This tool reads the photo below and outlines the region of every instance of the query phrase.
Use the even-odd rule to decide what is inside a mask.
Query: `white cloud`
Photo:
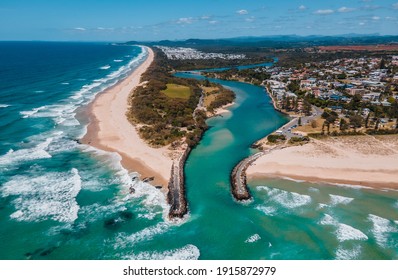
[[[193,22],[193,18],[191,17],[187,17],[189,18],[180,18],[177,20],[177,24],[191,24]]]
[[[77,27],[75,28],[74,29],[74,30],[81,31],[86,31],[86,28],[81,27]]]
[[[363,10],[374,10],[381,9],[382,7],[378,5],[366,5],[360,8]]]
[[[301,10],[306,10],[307,9],[306,6],[302,5],[301,6],[300,5],[298,9]]]
[[[391,6],[393,6],[393,9],[398,9],[398,2],[396,3],[395,3]]]
[[[334,13],[334,10],[328,9],[324,9],[326,10],[318,10],[313,13],[315,14],[322,15],[326,15]]]
[[[345,13],[355,11],[355,8],[349,8],[344,6],[344,7],[339,8],[338,11],[338,12],[343,13]]]
[[[236,11],[236,13],[241,15],[245,15],[249,13],[247,10],[243,9],[241,10]]]
[[[104,31],[112,31],[115,29],[113,28],[107,28],[101,27],[97,27],[97,30]]]

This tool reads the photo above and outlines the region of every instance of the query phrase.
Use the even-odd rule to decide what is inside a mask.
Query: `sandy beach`
[[[398,189],[398,135],[387,135],[385,136],[356,136],[332,138],[327,138],[324,140],[311,140],[311,142],[303,146],[295,146],[273,151],[261,157],[250,166],[247,170],[247,175],[249,180],[254,180],[266,177],[286,177],[313,182],[325,182],[358,185],[373,187],[388,188]]]
[[[109,152],[116,152],[122,156],[122,164],[127,170],[137,172],[141,175],[141,179],[148,177],[155,177],[152,185],[161,185],[165,188],[170,177],[172,161],[167,147],[161,148],[153,148],[147,145],[139,136],[135,126],[130,123],[126,117],[126,113],[129,107],[128,102],[129,96],[132,92],[140,83],[141,75],[145,72],[152,62],[154,58],[153,52],[150,48],[146,48],[148,52],[146,60],[123,81],[99,94],[89,107],[88,112],[90,123],[87,130],[87,134],[83,138],[81,142]]]

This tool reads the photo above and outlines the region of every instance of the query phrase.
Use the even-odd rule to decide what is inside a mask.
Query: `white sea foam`
[[[44,93],[46,91],[42,90],[38,90],[34,91],[34,93]]]
[[[332,206],[336,206],[338,204],[342,204],[346,205],[353,201],[355,199],[353,198],[352,198],[336,195],[329,194],[330,198],[330,203]]]
[[[0,166],[11,165],[13,165],[19,162],[22,162],[34,160],[46,158],[51,158],[51,156],[47,151],[48,147],[53,140],[53,138],[49,138],[44,141],[45,142],[40,143],[35,147],[26,149],[22,149],[14,151],[15,150],[10,150],[4,155],[0,156]]]
[[[269,216],[273,216],[277,211],[278,210],[274,207],[270,206],[257,205],[255,209],[256,209],[264,213]]]
[[[123,62],[123,60],[118,59],[116,59],[112,61],[116,62]]]
[[[336,227],[336,236],[339,241],[342,242],[349,240],[362,240],[360,241],[368,240],[368,237],[361,231],[353,227],[343,223],[340,223],[331,216],[327,214],[325,214],[325,216],[320,220],[319,224],[324,225],[331,225]]]
[[[376,215],[370,214],[369,213],[368,218],[373,224],[372,230],[371,230],[373,235],[375,238],[378,245],[382,247],[388,247],[391,240],[389,240],[389,234],[398,232],[398,230],[396,226],[389,220],[378,216]]]
[[[260,235],[259,234],[255,234],[249,237],[245,240],[245,243],[252,243],[256,242],[261,239]]]
[[[122,211],[126,211],[127,209],[125,203],[119,200],[116,200],[111,203],[107,205],[104,205],[96,203],[82,207],[79,212],[79,215],[85,217],[85,220],[89,222],[94,222],[98,220],[99,219],[104,219],[110,214]]]
[[[336,256],[334,257],[338,260],[354,260],[359,258],[362,252],[362,246],[359,244],[354,244],[356,245],[351,248],[344,248],[341,244],[336,251]]]
[[[262,186],[258,186],[257,189],[260,190],[264,190],[267,192],[268,198],[269,201],[273,201],[277,203],[286,208],[292,209],[294,208],[301,207],[310,203],[311,203],[312,200],[310,196],[306,195],[299,194],[294,192],[289,192],[284,190]]]
[[[348,188],[359,189],[372,189],[371,187],[360,185],[346,184],[336,183],[332,183],[326,182],[326,184],[342,187]]]
[[[100,69],[102,70],[106,70],[112,67],[110,65],[106,65],[99,68]]]
[[[62,101],[58,104],[43,106],[29,110],[20,112],[23,118],[52,118],[56,124],[69,127],[72,126],[77,126],[81,124],[75,119],[75,111],[79,106],[87,104],[93,100],[96,94],[117,83],[119,79],[123,77],[140,63],[147,54],[146,50],[142,47],[142,52],[137,57],[133,59],[126,65],[121,66],[116,70],[105,77],[94,81],[92,83],[84,85],[81,89],[76,92],[70,97]],[[86,79],[78,79],[82,81]]]
[[[49,173],[40,176],[24,175],[18,175],[14,176],[2,186],[1,192],[3,197],[13,196],[12,203],[16,210],[10,217],[17,220],[24,221],[37,221],[51,219],[62,222],[72,222],[77,219],[79,207],[76,201],[76,197],[81,188],[81,179],[77,169],[73,169],[69,172]]]
[[[122,257],[122,259],[131,260],[198,260],[200,256],[200,252],[198,248],[191,244],[189,244],[179,249],[172,250],[161,252],[142,252],[138,254],[127,255]]]
[[[40,106],[42,107],[33,108],[32,110],[26,111],[21,111],[20,114],[24,117],[22,118],[27,118],[46,108],[46,106]]]
[[[299,183],[306,182],[305,180],[294,179],[294,178],[284,176],[283,178],[282,176],[282,179],[291,181]]]
[[[121,156],[116,153],[112,153],[100,150],[90,146],[84,145],[80,145],[83,151],[90,153],[108,166],[116,174],[114,183],[122,185],[122,199],[125,201],[130,201],[133,199],[139,199],[139,204],[145,208],[145,213],[144,213],[138,217],[152,219],[158,214],[162,214],[164,219],[167,220],[168,216],[169,206],[163,193],[149,184],[141,181],[137,179],[133,181],[131,177],[138,177],[139,173],[129,173],[121,164]],[[130,195],[129,191],[130,186],[134,188],[135,192]]]
[[[319,221],[319,224],[324,225],[337,225],[338,223],[333,217],[327,214],[325,214],[323,218]]]
[[[340,242],[342,242],[348,240],[368,240],[368,237],[361,231],[348,225],[341,223],[338,226],[337,233],[337,237]]]
[[[165,222],[161,222],[157,224],[156,225],[145,228],[142,230],[133,234],[129,235],[125,234],[126,233],[121,233],[118,235],[114,244],[114,248],[117,249],[121,248],[132,247],[138,243],[140,243],[146,241],[152,240],[155,236],[160,235],[165,233],[170,229],[171,225]]]
[[[11,106],[12,105],[4,104],[0,104],[0,108],[6,108]]]
[[[329,205],[321,203],[318,204],[318,209],[322,209],[328,207],[329,207]]]
[[[64,82],[60,84],[64,85],[69,85],[71,83],[67,82]]]

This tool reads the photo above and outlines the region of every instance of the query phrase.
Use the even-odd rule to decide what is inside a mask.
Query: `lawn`
[[[207,87],[203,86],[201,87],[205,94],[204,101],[204,106],[207,107],[216,99],[216,95],[218,94],[219,90],[217,87]]]
[[[167,89],[163,91],[162,92],[167,96],[171,98],[178,98],[188,100],[191,94],[191,91],[189,87],[176,84],[169,83],[168,85],[167,83]]]

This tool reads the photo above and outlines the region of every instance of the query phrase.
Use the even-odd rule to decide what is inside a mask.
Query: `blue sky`
[[[365,34],[376,33],[392,35],[398,35],[398,0],[358,0],[346,1],[336,0],[332,1],[320,0],[217,0],[111,0],[0,0],[0,40],[35,40],[104,41],[149,40],[201,38],[226,38],[242,36],[284,35],[288,34],[307,35],[334,35],[352,33]]]

